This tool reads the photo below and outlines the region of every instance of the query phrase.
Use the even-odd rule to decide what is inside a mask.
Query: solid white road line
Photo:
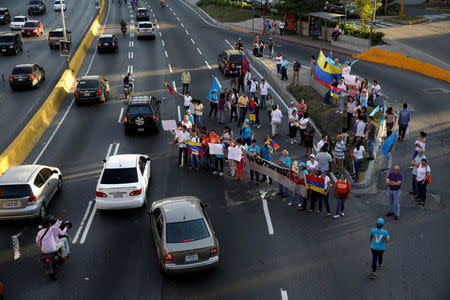
[[[166,50],[164,50],[164,51],[166,58],[168,58],[168,54]]]
[[[172,70],[172,68],[170,64],[169,64],[168,65],[170,73],[174,72]]]
[[[262,201],[264,214],[265,216],[268,229],[269,235],[273,235],[274,233],[274,231],[268,207],[267,200],[265,199],[264,198],[267,193],[266,191],[265,191],[261,193],[261,197]]]
[[[95,205],[94,206],[94,207],[89,218],[82,236],[80,240],[80,244],[84,244],[85,241],[88,233],[89,231],[94,217],[97,209]]]
[[[173,83],[173,90],[176,91],[177,91],[176,85],[174,80],[172,83]]]
[[[222,87],[220,81],[216,78],[218,77],[213,76],[213,77],[217,82],[219,86],[220,90],[222,90]]]
[[[281,299],[284,300],[288,300],[288,295],[286,290],[280,289],[281,293]]]
[[[118,121],[118,123],[121,123],[123,115],[124,109],[125,108],[121,107],[120,113]]]
[[[110,156],[113,145],[114,144],[110,144],[105,158],[108,159],[109,155]]]
[[[185,31],[188,36],[189,34],[189,33],[186,29]]]
[[[180,23],[183,28],[185,27],[183,23]]]
[[[36,164],[39,160],[53,139],[60,127],[64,121],[74,103],[74,99],[72,99],[72,100],[66,111],[60,121],[56,127],[54,131],[48,140],[44,145],[44,146],[37,156],[35,160],[34,159],[33,164]]]
[[[117,155],[119,149],[120,143],[116,143],[115,149],[113,155]]]
[[[84,224],[89,214],[91,206],[92,206],[93,202],[92,200],[90,201],[89,201],[88,205],[82,220],[78,229],[72,241],[73,244],[75,244],[78,240],[80,234]],[[112,144],[111,145],[112,147]]]
[[[14,260],[18,260],[19,259],[21,255],[20,250],[19,240],[18,239],[22,232],[19,232],[18,234],[11,236],[12,243],[14,255]]]
[[[165,47],[165,44],[164,40],[161,40],[162,46]]]
[[[198,47],[197,46],[197,51],[198,51],[201,56],[202,54],[202,53]]]
[[[195,45],[195,43],[193,39],[192,38],[190,39],[193,44]]]
[[[181,115],[180,106],[177,106],[178,121],[181,122]]]
[[[205,62],[209,69],[211,70],[211,67],[207,61],[205,59]]]

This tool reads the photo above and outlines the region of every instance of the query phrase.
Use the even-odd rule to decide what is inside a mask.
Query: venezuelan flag
[[[325,178],[313,176],[311,175],[305,175],[306,179],[307,187],[312,190],[313,190],[322,194],[325,194]]]
[[[342,76],[342,68],[333,64],[329,62],[331,60],[326,58],[322,51],[320,51],[319,57],[318,57],[315,70],[315,76],[317,80],[328,87],[331,83],[334,76],[337,80],[338,83],[339,81]]]
[[[338,98],[343,94],[343,90],[339,88],[335,87],[332,86],[331,88],[330,95],[333,97]]]
[[[269,142],[272,147],[274,151],[280,148],[280,146],[273,140],[268,137],[266,141],[267,142]]]
[[[163,80],[163,84],[168,88],[171,95],[175,94],[174,93],[173,89],[169,84],[167,81]]]
[[[187,147],[188,152],[195,155],[203,156],[204,154],[204,149],[201,143],[197,143],[187,140],[189,141],[185,141],[185,143]]]

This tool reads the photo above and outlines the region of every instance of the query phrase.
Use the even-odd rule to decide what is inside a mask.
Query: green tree
[[[360,17],[361,21],[361,26],[363,30],[368,30],[368,23],[372,17],[374,9],[374,1],[378,1],[376,3],[376,9],[378,9],[382,4],[382,0],[353,0],[353,4],[359,12]]]
[[[285,0],[285,1],[278,4],[277,7],[280,12],[287,13],[296,13],[300,15],[305,15],[310,12],[322,11],[325,1],[326,0]]]

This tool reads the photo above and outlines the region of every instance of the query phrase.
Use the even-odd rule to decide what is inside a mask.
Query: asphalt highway
[[[0,281],[4,283],[6,299],[129,299],[361,299],[390,298],[397,299],[448,299],[449,257],[450,246],[446,239],[450,223],[448,209],[427,212],[411,206],[403,207],[401,223],[387,220],[386,227],[392,238],[385,255],[385,267],[374,282],[368,279],[370,256],[369,232],[378,217],[386,212],[385,200],[375,195],[353,196],[346,203],[345,217],[337,221],[323,215],[315,216],[287,206],[288,200],[274,196],[278,186],[252,186],[245,182],[237,183],[228,177],[219,177],[203,170],[197,171],[176,167],[178,149],[168,143],[172,138],[170,134],[161,130],[158,134],[126,136],[123,131],[122,116],[122,75],[132,68],[136,77],[135,86],[136,94],[153,95],[161,100],[162,119],[179,119],[178,110],[183,104],[181,96],[171,96],[162,83],[163,79],[179,89],[181,73],[186,67],[191,71],[193,97],[203,100],[206,115],[210,108],[205,99],[215,75],[223,85],[228,83],[217,68],[217,55],[229,46],[240,34],[212,26],[202,13],[184,2],[172,0],[162,9],[157,0],[140,0],[139,6],[151,7],[151,18],[158,26],[155,40],[138,40],[130,27],[126,36],[121,36],[118,24],[122,18],[132,26],[130,7],[110,5],[105,20],[104,31],[118,34],[119,50],[117,54],[98,54],[93,43],[79,74],[102,74],[110,81],[112,96],[105,104],[76,106],[71,95],[67,96],[58,116],[25,162],[58,166],[64,174],[64,187],[48,209],[57,216],[62,209],[67,209],[67,217],[73,222],[70,260],[63,265],[56,281],[49,280],[39,264],[39,249],[34,245],[37,221],[2,222],[0,232]],[[150,202],[172,196],[193,195],[210,204],[208,212],[220,243],[220,265],[214,270],[182,276],[164,276],[159,273],[157,258],[146,209],[112,212],[97,211],[93,207],[96,183],[102,167],[100,160],[114,153],[146,153],[152,157],[152,180],[149,194]],[[412,73],[361,63],[356,72],[371,79],[381,71],[387,82],[381,81],[386,92],[397,91],[392,97],[409,97],[411,92],[405,90],[408,81],[418,89],[422,86],[442,86],[441,82],[425,78]],[[281,44],[289,55],[301,57],[304,64],[313,51],[309,48]],[[261,142],[270,129],[266,115],[262,110],[261,117],[262,125],[254,135]],[[304,150],[287,144],[287,140],[279,139],[279,143],[291,151],[291,157],[299,159]],[[204,116],[205,125],[210,129],[223,130],[215,121]],[[12,235],[18,239],[19,246],[12,247]],[[331,210],[335,208],[335,197],[330,197]],[[287,133],[287,126],[282,126],[282,137]],[[446,179],[435,177],[437,185]],[[260,192],[267,192],[263,200]],[[276,97],[278,104],[284,100]],[[267,229],[273,226],[273,234]],[[444,186],[437,191],[446,191]],[[231,128],[237,133],[236,125]]]
[[[27,15],[27,1],[17,1],[7,0],[2,2],[1,6],[9,9],[12,18],[19,15],[25,15],[30,20],[38,20],[43,23],[44,33],[38,37],[23,37],[23,51],[14,56],[0,56],[0,72],[4,77],[4,81],[0,82],[0,109],[2,116],[0,120],[0,151],[4,151],[12,141],[23,128],[45,100],[56,84],[65,68],[64,57],[60,56],[59,50],[51,50],[48,45],[48,32],[57,27],[62,27],[61,16],[60,12],[53,9],[53,1],[46,1],[47,11],[44,15]],[[95,5],[93,1],[84,0],[66,1],[67,8],[65,12],[66,20],[66,28],[71,31],[72,41],[72,49],[74,53],[85,34],[96,13]],[[8,77],[14,66],[25,63],[35,63],[41,65],[46,72],[46,79],[38,89],[14,91],[9,87]],[[9,24],[0,25],[0,32],[10,32]]]

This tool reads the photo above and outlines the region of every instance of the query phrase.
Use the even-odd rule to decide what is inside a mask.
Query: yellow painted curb
[[[249,31],[238,28],[231,26],[229,26],[229,29],[241,32],[248,33],[249,33]]]
[[[105,15],[106,7],[106,0],[102,0],[99,13],[92,24],[76,52],[69,63],[70,69],[66,69],[55,87],[40,108],[14,140],[0,156],[0,175],[10,167],[20,164],[24,161],[52,122],[71,87],[73,83],[95,35],[96,34]]]
[[[420,61],[409,57],[405,55],[377,48],[373,48],[369,50],[364,52],[363,52],[353,57],[364,60],[387,65],[412,71],[428,76],[449,82],[450,82],[450,72],[431,64]]]

